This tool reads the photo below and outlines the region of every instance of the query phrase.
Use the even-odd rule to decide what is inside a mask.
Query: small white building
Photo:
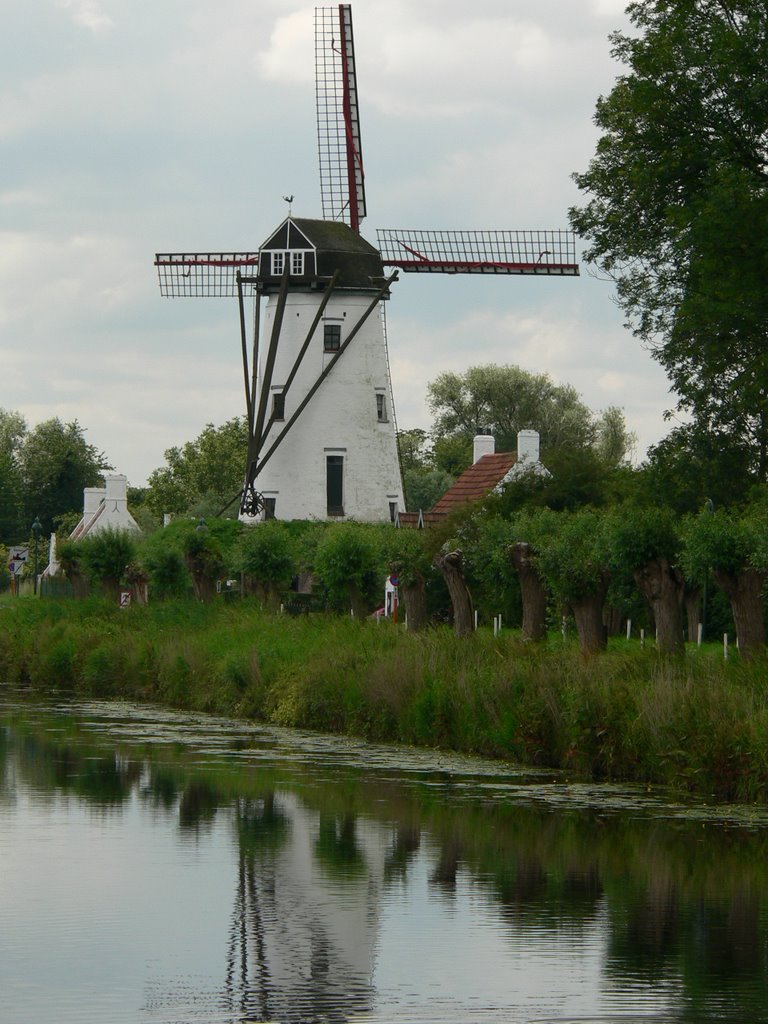
[[[70,539],[78,540],[110,528],[116,530],[128,530],[140,533],[140,529],[127,507],[127,477],[121,474],[105,475],[105,486],[84,488],[83,517],[70,535]]]

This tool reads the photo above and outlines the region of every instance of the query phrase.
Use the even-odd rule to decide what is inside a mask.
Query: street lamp
[[[38,545],[43,528],[37,516],[31,526],[31,530],[34,539],[33,554],[33,568],[34,572],[33,593],[37,595],[38,571]]]

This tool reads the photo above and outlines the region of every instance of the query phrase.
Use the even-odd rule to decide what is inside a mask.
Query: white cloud
[[[113,27],[113,21],[102,9],[102,5],[96,0],[55,0],[58,7],[70,12],[74,23],[96,34],[109,30]]]

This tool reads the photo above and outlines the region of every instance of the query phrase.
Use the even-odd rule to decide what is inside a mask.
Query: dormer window
[[[271,267],[273,276],[282,276],[285,264],[285,253],[280,251],[273,251],[271,255]]]
[[[302,276],[304,273],[304,259],[305,255],[304,252],[297,252],[295,251],[291,253],[291,274],[295,276]]]

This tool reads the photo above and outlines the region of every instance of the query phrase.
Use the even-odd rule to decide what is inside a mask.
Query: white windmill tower
[[[378,249],[363,239],[359,232],[366,209],[351,12],[349,4],[315,10],[317,116],[323,220],[288,216],[256,252],[156,254],[161,293],[168,296],[238,296],[242,353],[250,441],[240,509],[243,518],[349,518],[365,521],[392,520],[404,507],[383,307],[398,271],[385,276],[384,266],[411,272],[578,275],[572,231],[378,231]],[[245,299],[254,299],[252,342],[249,347]]]

